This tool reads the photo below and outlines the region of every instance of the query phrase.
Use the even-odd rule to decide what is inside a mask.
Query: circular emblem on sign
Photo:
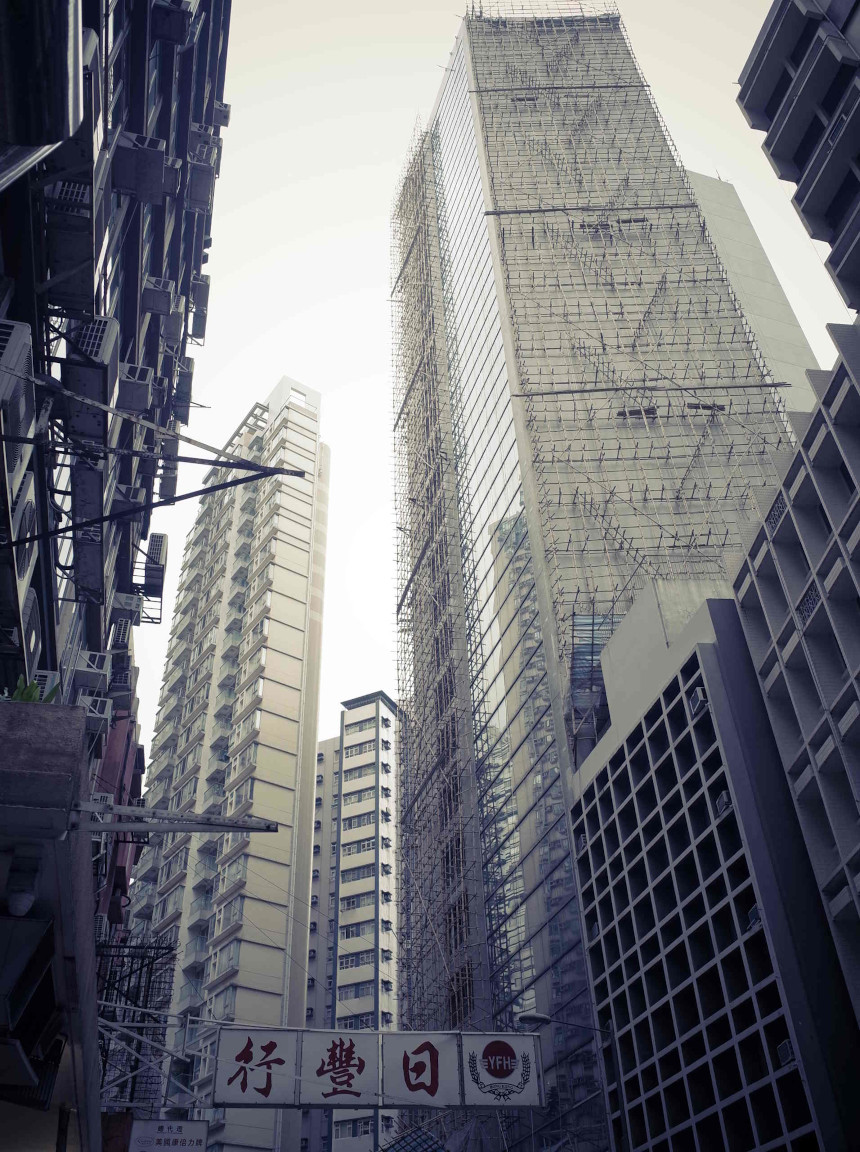
[[[487,1074],[497,1079],[503,1079],[509,1077],[515,1073],[517,1065],[517,1056],[512,1046],[503,1040],[494,1040],[487,1044],[482,1052],[481,1063]]]

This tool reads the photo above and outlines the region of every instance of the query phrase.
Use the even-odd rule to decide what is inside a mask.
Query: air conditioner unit
[[[122,362],[119,366],[119,385],[117,407],[125,411],[139,413],[145,412],[151,407],[154,375],[153,369],[147,366]]]
[[[44,700],[47,694],[51,691],[59,684],[60,680],[59,671],[40,670],[33,673],[31,679],[36,681],[39,686],[39,697],[40,701]]]
[[[145,276],[141,293],[141,309],[146,312],[168,317],[175,306],[176,288],[174,281],[150,276]]]
[[[114,595],[111,607],[111,621],[126,620],[133,626],[139,626],[141,619],[143,604],[142,597],[138,594],[121,593],[117,591]]]
[[[9,511],[13,540],[22,541],[37,533],[37,519],[34,475],[30,470],[23,474],[23,480],[14,495]],[[38,546],[38,542],[32,539],[29,543],[20,545],[14,549],[15,564],[18,580],[28,586],[34,564]]]
[[[165,160],[163,175],[163,190],[164,194],[174,197],[178,195],[181,184],[182,165],[182,161],[177,158],[170,157]]]
[[[748,930],[754,929],[760,926],[762,922],[761,914],[758,905],[753,905],[748,912]]]
[[[160,597],[163,592],[167,554],[167,535],[160,533],[152,533],[148,541],[144,577],[143,591],[146,596]]]
[[[211,212],[216,173],[217,153],[215,148],[204,145],[198,148],[195,153],[189,155],[186,197],[186,205],[189,210],[206,213]]]
[[[728,791],[724,789],[718,796],[716,800],[716,810],[718,815],[721,816],[728,812],[732,806],[732,803],[730,795]]]
[[[161,40],[181,47],[186,43],[190,34],[193,19],[197,9],[198,0],[155,0],[151,12],[151,34],[153,40]]]
[[[110,723],[112,711],[112,703],[108,698],[95,696],[88,693],[80,692],[77,697],[76,704],[86,708],[86,720],[85,727],[88,732],[100,734],[106,730]]]
[[[119,360],[119,322],[111,317],[96,317],[92,322],[71,326],[68,332],[66,358],[61,367],[61,380],[64,387],[79,396],[106,404],[112,403],[118,380]],[[78,439],[104,443],[107,429],[107,413],[90,405],[77,403],[69,397],[66,401],[67,431]]]
[[[110,645],[111,649],[128,649],[132,637],[131,624],[129,620],[125,619],[121,619],[116,621],[113,625],[111,640]]]
[[[190,148],[195,151],[201,146],[208,146],[217,147],[218,138],[211,130],[209,126],[199,123],[193,122],[190,124],[188,140]]]
[[[164,199],[165,141],[125,131],[121,131],[114,155],[112,173],[114,188],[130,194],[143,203],[161,205]]]
[[[223,128],[229,126],[231,110],[230,104],[215,100],[213,117],[216,127]]]
[[[73,674],[73,686],[75,690],[90,689],[100,692],[106,690],[111,672],[111,657],[109,653],[82,650],[77,654]]]
[[[791,1040],[783,1040],[777,1047],[777,1056],[781,1067],[786,1067],[795,1062],[795,1056]]]
[[[308,960],[312,960],[316,958],[317,952],[315,948],[311,948],[308,952]]]
[[[33,364],[30,326],[2,320],[0,324],[0,429],[5,436],[27,437],[32,435],[36,416],[34,386],[32,382]],[[1,448],[5,454],[8,491],[13,494],[17,491],[32,455],[33,446],[5,441]]]
[[[163,317],[161,324],[162,337],[169,344],[178,344],[182,340],[185,318],[186,299],[184,295],[179,294],[174,297],[173,305],[169,314]]]
[[[195,340],[203,341],[205,338],[207,323],[207,313],[205,309],[195,309],[192,314],[191,335]]]
[[[689,695],[688,700],[691,714],[694,716],[706,708],[708,703],[704,688],[699,686]]]
[[[42,649],[42,631],[41,616],[37,596],[34,588],[29,588],[24,598],[22,609],[23,648],[25,656],[26,670],[26,679],[28,683],[36,677],[36,672]]]
[[[210,275],[202,273],[192,278],[191,287],[191,300],[195,309],[201,309],[205,311],[208,307],[210,288]]]

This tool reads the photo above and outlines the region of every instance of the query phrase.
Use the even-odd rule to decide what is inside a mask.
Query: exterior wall
[[[860,172],[856,157],[860,140],[860,14],[851,0],[838,0],[829,4],[822,0],[775,0],[741,74],[738,103],[751,126],[766,132],[762,147],[779,177],[797,185],[792,201],[810,235],[832,245],[826,265],[847,305],[856,308],[860,302]]]
[[[398,708],[386,694],[379,691],[343,702],[340,735],[318,744],[311,905],[318,915],[308,958],[307,1027],[344,1030],[397,1028],[400,1022],[398,976],[398,827],[397,810],[399,775],[397,759]],[[302,1118],[302,1148],[312,1152],[371,1152],[394,1136],[395,1111],[308,1110]]]
[[[860,544],[860,456],[857,449],[860,424],[860,345],[857,327],[836,324],[829,329],[841,355],[833,370],[809,375],[820,400],[813,412],[797,424],[801,444],[785,464],[783,480],[775,496],[763,503],[763,524],[752,537],[733,584],[741,616],[820,897],[856,1016],[860,1019],[860,914],[855,879],[860,843],[860,691],[860,617],[858,611],[857,549]]]
[[[730,599],[709,599],[713,588],[662,583],[646,589],[607,647],[606,677],[614,724],[577,774],[572,815],[591,976],[617,1146],[641,1149],[671,1146],[694,1149],[810,1148],[851,1149],[859,1118],[844,1081],[844,1066],[858,1042],[817,893],[735,608]]]
[[[817,370],[819,366],[748,216],[733,185],[726,181],[688,171],[688,176],[720,258],[729,276],[732,286],[776,381],[790,385],[779,394],[789,411],[809,411],[816,398],[806,378],[806,370]]]
[[[730,219],[717,213],[721,236],[712,238],[615,14],[543,21],[469,16],[456,43],[430,124],[411,158],[395,207],[394,286],[397,359],[396,437],[400,462],[400,701],[405,713],[403,758],[406,951],[404,970],[405,1018],[429,1026],[456,1026],[465,983],[470,1024],[511,1029],[525,1010],[577,1021],[591,1014],[569,828],[570,781],[608,722],[598,654],[648,575],[720,577],[726,550],[759,513],[753,495],[777,474],[769,457],[791,443],[772,382],[808,365],[808,350],[795,323],[773,367],[760,354],[719,251],[724,242],[740,273]],[[551,1105],[541,1118],[506,1116],[508,1147],[530,1147],[532,1119],[544,1136],[573,1131],[600,1147],[607,1143],[597,1051],[581,1030],[556,1027],[541,1036]],[[456,741],[438,738],[448,708]],[[766,319],[763,288],[747,291]]]
[[[204,497],[187,543],[148,778],[148,803],[177,811],[265,815],[281,825],[276,834],[251,834],[239,830],[220,834],[168,833],[145,866],[147,878],[158,870],[155,888],[141,876],[135,885],[133,912],[151,917],[154,938],[174,941],[179,954],[171,1010],[192,1021],[186,1030],[194,1057],[188,1093],[173,1096],[173,1108],[183,1111],[197,1102],[197,1113],[210,1120],[211,1142],[222,1152],[236,1148],[291,1146],[290,1119],[276,1112],[212,1111],[203,1107],[213,1072],[217,1020],[301,1026],[305,1019],[305,984],[298,961],[308,950],[313,771],[317,716],[329,456],[319,439],[319,396],[284,378],[265,403],[254,407],[226,448],[261,462],[306,470],[305,478],[275,477]]]

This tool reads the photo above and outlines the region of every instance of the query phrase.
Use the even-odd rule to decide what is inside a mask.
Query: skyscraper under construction
[[[511,1029],[525,1011],[552,1017],[541,1033],[550,1107],[536,1122],[546,1138],[574,1131],[593,1148],[609,1146],[600,1063],[612,1059],[612,1038],[593,1031],[571,846],[568,781],[609,720],[598,655],[646,579],[719,576],[757,512],[756,493],[776,478],[779,455],[791,447],[784,406],[809,407],[801,370],[816,364],[732,189],[684,171],[612,5],[585,2],[564,6],[564,14],[507,16],[474,10],[463,21],[430,122],[414,143],[394,204],[392,273],[397,481],[399,698],[402,708],[403,1026]],[[530,1121],[512,1118],[506,1147],[530,1146]]]

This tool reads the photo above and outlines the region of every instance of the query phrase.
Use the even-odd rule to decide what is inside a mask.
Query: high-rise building
[[[229,106],[224,103],[230,0],[159,0],[130,4],[36,1],[3,9],[0,128],[0,516],[0,692],[14,692],[20,677],[43,696],[57,688],[55,703],[85,708],[86,767],[79,775],[76,803],[132,806],[139,802],[144,761],[138,723],[132,627],[159,620],[168,541],[150,530],[152,500],[176,495],[178,434],[189,418],[194,360],[190,353],[205,337],[209,279],[204,269],[211,240],[213,200]],[[139,966],[125,947],[123,920],[138,835],[119,833],[115,823],[92,837],[92,900],[78,896],[78,910],[96,919],[99,993],[120,987]],[[34,1094],[30,1075],[8,1083],[0,1072],[0,1093],[43,1108],[57,1073],[49,1061],[43,1065],[43,1090]],[[59,965],[76,953],[78,987],[87,988],[95,957],[67,946]],[[0,812],[14,832],[21,816],[13,806]],[[37,1053],[36,1032],[20,1039],[23,1052]],[[106,1077],[119,1075],[109,1056],[102,1065]],[[96,1148],[98,1135],[90,1131],[83,1142]]]
[[[860,1046],[860,1038],[749,652],[728,582],[655,582],[645,589],[602,653],[612,724],[574,778],[573,830],[589,971],[599,1025],[616,1147],[697,1149],[784,1148],[847,1152],[856,1145],[860,1109],[843,1071]]]
[[[828,328],[840,354],[832,370],[809,374],[819,400],[814,411],[796,421],[799,445],[785,463],[778,487],[762,504],[762,518],[751,533],[734,584],[739,609],[805,845],[856,1018],[860,1023],[860,902],[856,880],[860,861],[860,628],[858,562],[860,543],[860,438],[860,344],[856,325],[833,325]]]
[[[712,233],[643,79],[614,5],[584,3],[544,16],[500,16],[476,5],[460,29],[428,127],[417,139],[396,198],[393,223],[399,702],[402,710],[403,1006],[405,1026],[512,1028],[523,1011],[545,1012],[557,1023],[541,1033],[550,1106],[539,1122],[543,1134],[572,1132],[602,1148],[609,1142],[595,1043],[588,1031],[559,1024],[593,1024],[568,821],[571,776],[593,747],[608,720],[598,654],[646,580],[724,576],[724,555],[757,512],[755,493],[776,476],[775,457],[792,445],[780,395],[801,384],[797,368],[814,364],[793,317],[778,370],[763,357],[733,278],[753,297],[755,274],[732,243],[733,218],[750,227],[733,204]],[[531,1146],[531,1121],[508,1116],[507,1147]]]
[[[860,87],[860,9],[854,0],[774,0],[740,77],[738,103],[751,127],[765,131],[763,150],[780,178],[797,185],[792,202],[811,237],[831,245],[825,264],[845,302],[854,309],[860,305]]]
[[[317,754],[311,904],[313,908],[308,956],[306,1025],[310,1028],[349,1030],[397,1028],[398,1022],[397,796],[399,775],[397,766],[398,708],[388,695],[378,690],[343,702],[339,735],[320,742]],[[349,1152],[372,1152],[393,1136],[396,1114],[391,1110],[308,1109],[302,1123],[302,1147],[312,1152],[331,1149],[333,1141],[350,1138]]]
[[[171,1107],[180,1113],[195,1108],[210,1119],[211,1136],[223,1150],[282,1147],[281,1113],[206,1110],[203,1104],[213,1079],[217,1021],[304,1026],[309,925],[316,917],[310,906],[316,743],[329,468],[329,449],[319,441],[319,396],[285,377],[264,403],[255,404],[224,449],[269,465],[304,470],[305,478],[278,476],[204,496],[186,546],[147,778],[148,805],[177,813],[261,814],[281,825],[278,833],[188,833],[179,828],[150,843],[139,862],[131,910],[155,942],[174,944],[177,956],[170,1010],[187,1021],[167,1034],[170,1043],[184,1043],[193,1060],[186,1068],[186,1092],[170,1084]]]

